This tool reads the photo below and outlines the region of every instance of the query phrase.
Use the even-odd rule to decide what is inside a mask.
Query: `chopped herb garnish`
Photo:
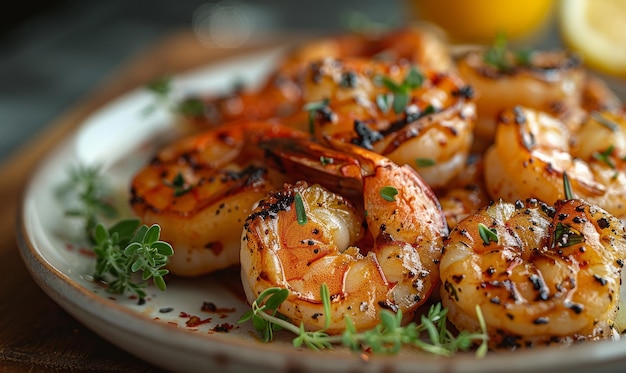
[[[384,94],[378,94],[376,97],[376,101],[377,105],[382,113],[384,114],[388,113],[391,106],[390,102],[393,98],[392,94],[386,93]]]
[[[425,79],[423,75],[416,67],[412,66],[404,81],[400,84],[387,77],[379,77],[380,82],[393,93],[392,108],[396,114],[403,112],[409,103],[411,98],[411,90],[421,87]],[[382,107],[388,107],[388,98],[380,99],[386,101],[381,108],[381,104],[377,96],[377,103],[383,112]]]
[[[592,154],[593,158],[602,162],[609,166],[611,169],[615,169],[616,167],[610,157],[613,152],[615,146],[611,145],[607,148],[607,149],[601,152],[595,152]]]
[[[334,159],[332,157],[328,157],[320,156],[320,163],[324,166],[329,164],[333,164],[334,163]]]
[[[395,201],[395,197],[398,193],[398,189],[394,187],[388,186],[384,186],[386,187],[381,188],[380,193],[381,197],[387,201],[391,202]]]
[[[563,180],[564,194],[566,199],[574,199],[573,194],[569,178],[566,172],[563,172]]]
[[[306,212],[302,198],[300,194],[301,193],[296,193],[294,199],[296,213],[298,224],[303,225],[307,223],[307,217]]]
[[[425,168],[434,166],[436,163],[436,161],[434,159],[430,158],[416,158],[415,161],[416,166],[419,167]]]
[[[485,245],[489,245],[491,241],[492,242],[498,242],[498,238],[497,233],[495,229],[489,228],[484,224],[482,223],[478,223],[478,228],[479,234]]]
[[[509,70],[511,66],[507,58],[508,46],[507,42],[506,35],[502,33],[497,33],[496,37],[492,46],[484,52],[483,60],[486,64],[490,65],[495,68],[499,71],[504,72]]]
[[[174,196],[177,197],[181,196],[189,192],[192,188],[192,186],[187,184],[182,174],[179,172],[174,178],[171,183],[166,181],[165,184],[172,188],[174,192]]]
[[[171,92],[171,78],[168,76],[163,76],[152,81],[146,84],[146,89],[158,96],[165,97]]]
[[[327,107],[329,103],[329,99],[324,99],[324,100],[306,103],[303,107],[303,110],[308,111],[309,115],[308,114],[309,126],[309,131],[312,135],[315,131],[314,127],[315,125],[315,113],[320,110],[322,110]]]
[[[286,330],[296,335],[292,342],[295,347],[305,346],[314,350],[329,349],[335,344],[340,344],[349,348],[353,351],[370,351],[376,354],[397,354],[403,346],[410,346],[435,355],[450,356],[459,351],[467,351],[477,342],[481,343],[476,352],[476,357],[483,358],[487,352],[488,335],[485,321],[479,306],[476,306],[476,314],[482,331],[475,333],[464,331],[455,334],[447,331],[447,309],[442,307],[441,303],[433,304],[425,315],[421,316],[420,323],[412,322],[404,326],[402,325],[403,315],[401,310],[396,313],[386,310],[380,311],[380,323],[370,330],[358,331],[349,316],[345,315],[345,331],[340,335],[329,335],[326,331],[330,322],[330,297],[327,285],[322,283],[320,293],[324,310],[325,326],[318,331],[306,331],[303,325],[294,325],[289,319],[277,312],[279,305],[289,297],[289,290],[278,288],[265,289],[252,304],[252,308],[241,316],[239,323],[251,321],[255,329],[261,333],[265,342],[271,341],[275,330]]]
[[[177,111],[182,114],[189,117],[200,117],[204,115],[205,111],[205,104],[200,99],[196,98],[187,98],[179,103],[178,108],[177,106]]]
[[[584,242],[584,236],[579,232],[574,229],[568,225],[558,222],[555,228],[554,235],[553,247],[557,245],[561,247],[566,247]]]
[[[518,65],[525,66],[530,66],[532,62],[532,58],[534,53],[532,50],[523,50],[525,51],[520,51],[516,53],[516,61]]]
[[[532,57],[535,52],[528,50],[513,53],[512,57],[508,48],[507,38],[505,34],[500,32],[501,33],[497,33],[496,37],[492,46],[483,53],[483,61],[487,64],[495,68],[500,72],[506,73],[512,70],[516,64],[519,66],[530,66],[532,63]]]

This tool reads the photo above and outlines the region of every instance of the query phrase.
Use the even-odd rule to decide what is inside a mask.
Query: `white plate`
[[[130,296],[114,296],[92,281],[94,260],[80,238],[80,228],[76,221],[67,220],[52,190],[67,177],[67,168],[78,163],[103,165],[121,201],[127,199],[130,175],[145,162],[155,149],[157,139],[162,139],[172,119],[164,110],[146,118],[141,111],[153,102],[150,94],[139,89],[116,100],[92,116],[76,133],[47,157],[35,172],[26,191],[19,221],[20,249],[26,265],[40,287],[61,306],[86,326],[106,339],[144,360],[169,370],[194,372],[218,369],[222,371],[384,371],[461,372],[526,372],[571,371],[615,371],[626,368],[626,340],[584,344],[579,346],[539,348],[532,351],[489,355],[483,359],[476,359],[473,354],[460,354],[451,358],[437,358],[406,348],[397,356],[362,356],[341,348],[319,352],[294,348],[290,343],[292,335],[280,334],[276,342],[262,343],[248,324],[238,326],[237,319],[249,308],[245,303],[237,268],[197,279],[168,278],[167,291],[161,292],[153,287],[148,288],[148,297],[143,305]],[[235,59],[191,73],[176,79],[176,91],[180,94],[196,90],[222,90],[238,79],[251,84],[260,82],[280,54],[277,50]],[[218,309],[214,312],[203,311],[204,304],[212,304]],[[198,325],[188,325],[193,315],[203,321]],[[217,331],[225,325],[234,326],[229,332]]]

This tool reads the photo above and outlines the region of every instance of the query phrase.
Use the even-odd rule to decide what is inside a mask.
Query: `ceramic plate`
[[[67,178],[69,168],[78,164],[101,165],[121,202],[128,198],[128,183],[133,172],[143,165],[171,130],[172,118],[164,109],[145,116],[145,109],[153,103],[153,96],[140,88],[114,101],[96,113],[72,136],[46,157],[34,173],[26,191],[19,221],[20,249],[31,274],[47,294],[77,319],[99,335],[144,360],[169,370],[194,372],[218,370],[223,371],[344,371],[499,372],[505,369],[509,372],[588,371],[610,371],[626,368],[626,340],[584,344],[579,346],[539,348],[532,351],[489,355],[481,360],[471,354],[460,354],[451,358],[437,358],[407,348],[396,356],[369,356],[353,353],[342,348],[318,352],[291,346],[291,335],[279,334],[273,343],[263,343],[248,324],[238,325],[237,320],[248,309],[240,282],[238,268],[195,279],[167,277],[167,292],[149,286],[146,301],[141,303],[136,297],[113,295],[93,280],[94,256],[81,238],[81,229],[79,223],[64,216],[65,208],[54,195],[54,188]],[[194,91],[218,91],[227,89],[236,81],[252,84],[261,82],[282,51],[274,50],[227,61],[175,78],[175,92],[182,94]]]

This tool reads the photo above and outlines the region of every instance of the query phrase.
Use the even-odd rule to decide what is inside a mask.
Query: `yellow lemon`
[[[409,0],[409,4],[416,18],[434,23],[444,29],[452,40],[463,42],[476,42],[491,43],[497,33],[504,33],[509,41],[532,36],[536,32],[544,26],[551,16],[554,0]]]
[[[562,38],[567,47],[580,53],[583,57],[586,64],[591,67],[605,73],[623,77],[626,77],[626,1],[620,0],[570,0],[561,2],[559,10],[559,21]]]

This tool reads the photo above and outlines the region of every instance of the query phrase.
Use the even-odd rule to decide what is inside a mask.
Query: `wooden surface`
[[[80,324],[51,300],[35,283],[28,272],[18,252],[16,236],[16,220],[22,192],[34,167],[51,149],[80,125],[86,117],[115,97],[165,74],[183,71],[209,62],[249,51],[287,42],[289,40],[275,38],[259,40],[238,49],[223,49],[200,44],[191,32],[184,30],[170,36],[130,57],[115,74],[107,79],[94,91],[60,117],[49,124],[44,131],[33,138],[0,166],[0,271],[0,372],[80,371],[125,372],[159,371],[158,369],[134,357],[102,339]]]

